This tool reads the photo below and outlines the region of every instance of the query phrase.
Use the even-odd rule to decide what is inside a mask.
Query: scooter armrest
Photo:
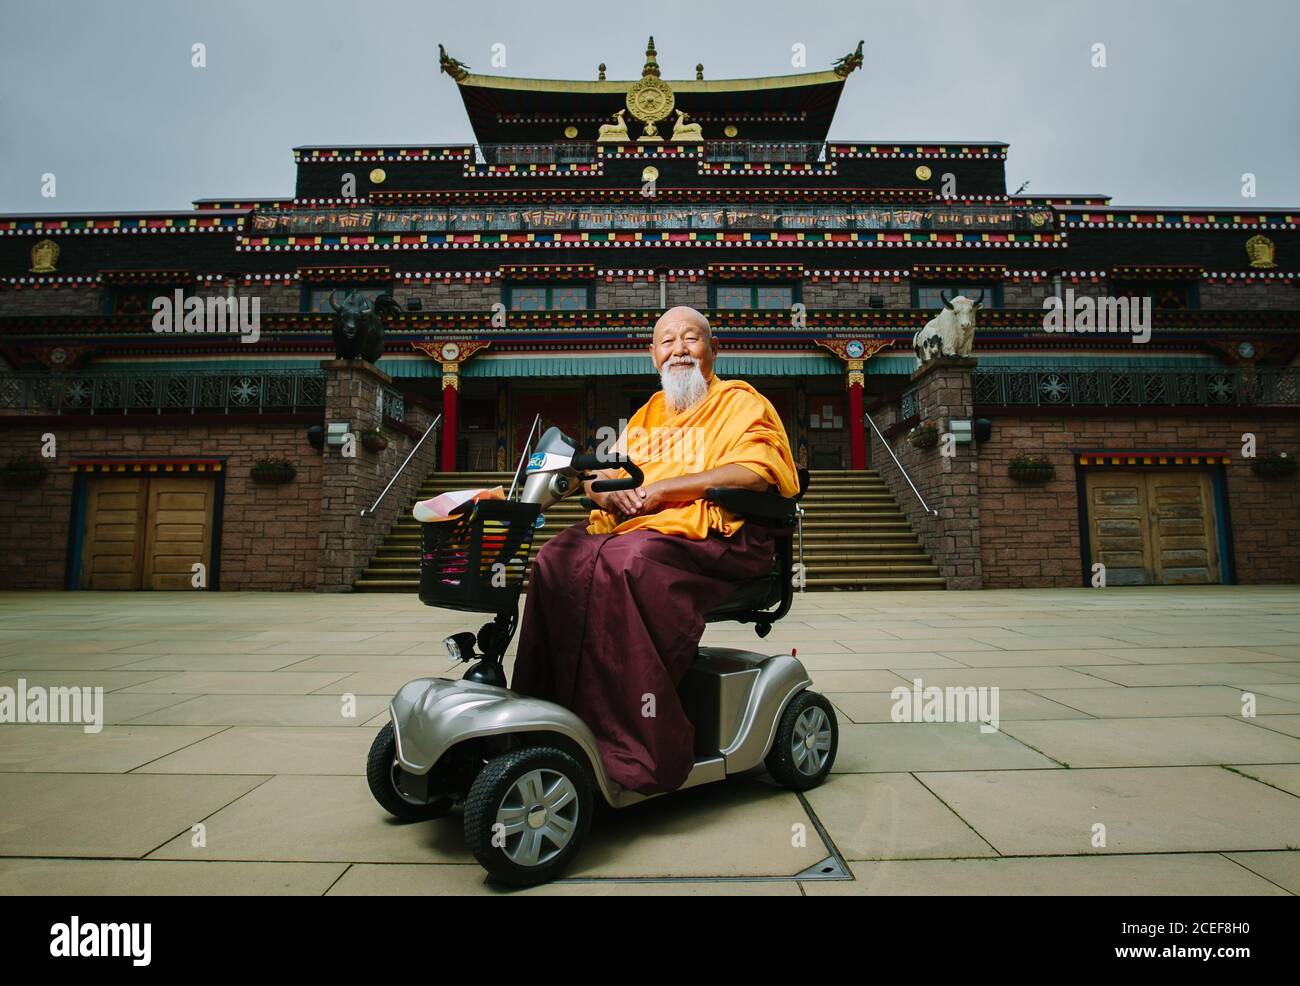
[[[793,523],[797,505],[794,499],[781,496],[777,493],[756,491],[736,488],[711,487],[706,490],[706,498],[735,513],[748,517]]]

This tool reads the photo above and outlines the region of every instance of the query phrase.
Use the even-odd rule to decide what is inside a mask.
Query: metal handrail
[[[869,413],[864,413],[864,418],[869,424],[892,459],[926,512],[935,516],[939,515],[937,510],[930,508],[915,486],[906,470],[893,452],[888,442],[875,424]]]
[[[429,434],[439,425],[442,419],[442,415],[440,412],[434,419],[421,437],[415,444],[408,455],[379,496],[368,510],[363,508],[360,513],[360,517],[373,516],[375,510],[404,470]]]

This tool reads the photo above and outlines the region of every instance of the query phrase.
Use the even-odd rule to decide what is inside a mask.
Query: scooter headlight
[[[475,635],[470,632],[463,632],[444,638],[443,643],[449,655],[453,660],[468,661],[474,657],[474,648],[476,641]]]

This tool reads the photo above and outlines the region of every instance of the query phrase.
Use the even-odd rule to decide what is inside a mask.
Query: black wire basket
[[[540,508],[539,504],[487,499],[479,501],[454,520],[423,523],[421,537],[420,598],[425,605],[467,611],[493,613],[509,611],[515,607],[527,572],[528,553]]]

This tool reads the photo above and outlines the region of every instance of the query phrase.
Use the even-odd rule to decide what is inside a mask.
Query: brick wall
[[[627,280],[599,281],[595,283],[595,308],[600,309],[638,309],[660,311],[660,287],[658,281],[650,282],[643,277],[629,283]]]
[[[803,303],[810,309],[825,308],[843,308],[868,309],[871,296],[883,296],[885,308],[911,308],[911,302],[909,282],[878,281],[864,280],[854,284],[850,279],[833,283],[827,280],[813,282],[805,280],[802,286]]]
[[[1252,280],[1233,283],[1208,283],[1202,280],[1197,288],[1201,308],[1218,309],[1282,309],[1293,310],[1300,306],[1300,288],[1293,282]]]
[[[13,290],[0,290],[0,316],[93,315],[102,314],[101,289],[98,285],[86,287],[61,286],[57,287],[24,288]]]
[[[1084,450],[1181,450],[1226,451],[1234,454],[1225,477],[1238,583],[1246,584],[1300,583],[1300,481],[1296,477],[1265,479],[1256,476],[1240,453],[1243,432],[1256,434],[1259,454],[1282,450],[1294,455],[1300,452],[1300,420],[1282,417],[1262,419],[1232,416],[1032,416],[1021,414],[996,414],[989,408],[978,412],[993,421],[991,439],[979,447],[980,538],[986,587],[1080,586],[1083,577],[1074,452]],[[1022,484],[1007,476],[1008,461],[1020,451],[1049,458],[1057,468],[1055,478],[1046,484]]]
[[[315,585],[320,505],[321,455],[306,443],[305,424],[267,424],[248,419],[212,424],[188,424],[173,417],[126,424],[108,419],[73,419],[36,427],[6,417],[4,436],[8,458],[39,453],[41,434],[49,432],[56,436],[58,454],[44,483],[28,489],[0,489],[0,551],[7,561],[0,569],[0,589],[58,589],[64,582],[74,477],[67,467],[74,457],[123,456],[131,457],[226,456],[219,577],[222,590],[285,590],[311,588]],[[294,482],[284,485],[256,484],[248,476],[254,460],[268,456],[286,458],[298,468]]]
[[[500,283],[475,283],[398,284],[393,290],[394,297],[405,310],[407,298],[414,297],[420,299],[424,310],[490,311],[492,305],[502,301]]]

